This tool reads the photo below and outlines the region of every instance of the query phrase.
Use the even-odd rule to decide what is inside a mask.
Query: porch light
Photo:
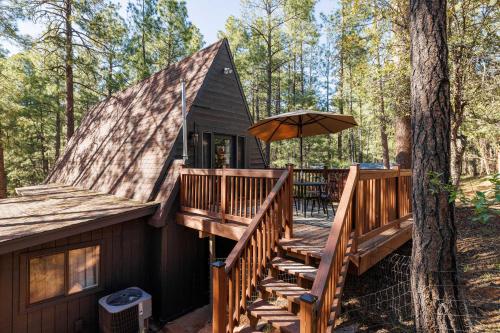
[[[191,139],[194,145],[196,146],[198,143],[199,138],[199,134],[197,132],[193,132],[192,134],[191,132]]]

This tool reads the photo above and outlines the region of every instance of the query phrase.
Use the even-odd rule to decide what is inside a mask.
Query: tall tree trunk
[[[345,52],[344,48],[345,28],[345,18],[346,14],[345,12],[346,8],[345,7],[344,2],[341,1],[341,31],[339,53],[339,67],[340,72],[339,79],[339,92],[340,96],[339,113],[342,114],[344,113],[344,62]],[[338,135],[337,149],[338,151],[338,159],[342,160],[343,155],[342,154],[343,145],[342,144],[342,131]]]
[[[145,43],[146,45],[146,40],[145,33],[146,35],[145,28],[145,21],[144,23],[145,17],[145,0],[143,0],[142,3],[142,17],[141,38],[141,49],[143,66],[141,75],[141,79],[146,77],[148,72],[147,63],[146,52],[146,48]]]
[[[55,135],[54,142],[55,160],[59,159],[61,149],[62,133],[62,125],[61,112],[62,106],[61,101],[63,94],[60,83],[59,75],[56,80],[57,92],[58,90],[57,99],[57,103],[55,125]]]
[[[300,62],[300,77],[301,93],[301,97],[302,101],[304,100],[305,90],[305,80],[304,69],[303,50],[303,41],[301,41],[300,44],[300,58],[299,56]]]
[[[272,42],[271,40],[272,36],[269,28],[267,47],[267,64],[266,68],[267,90],[266,107],[266,111],[267,117],[271,117],[272,94]],[[266,142],[266,155],[269,165],[271,165],[271,147],[269,142]]]
[[[275,114],[280,114],[281,112],[281,71],[279,68],[277,72],[276,92],[275,110]]]
[[[384,87],[380,57],[380,51],[377,45],[376,57],[377,57],[378,78],[379,96],[379,111],[380,133],[381,141],[383,157],[383,164],[386,169],[390,168],[388,140],[386,125],[387,120],[385,113]]]
[[[72,23],[72,0],[66,0],[65,21],[66,34],[65,47],[65,64],[66,86],[66,137],[68,141],[74,133],[74,91],[73,68],[73,47],[72,38],[73,34]]]
[[[54,144],[55,156],[55,160],[59,159],[61,147],[61,117],[59,108],[58,107],[56,111],[55,130],[55,140]]]
[[[109,52],[108,59],[108,70],[107,89],[107,96],[109,97],[112,95],[113,91],[113,56],[112,52]]]
[[[413,171],[412,180],[413,188],[412,203],[414,220],[411,277],[412,296],[414,308],[416,331],[421,332],[450,332],[465,331],[465,313],[462,307],[462,299],[458,285],[458,270],[456,258],[456,233],[454,209],[454,203],[449,201],[449,193],[442,189],[436,191],[431,184],[432,177],[438,177],[444,185],[450,181],[450,96],[449,77],[447,60],[448,56],[446,29],[446,0],[410,0],[410,23],[412,72],[411,83],[411,100],[413,139]]]
[[[399,114],[396,118],[395,128],[396,154],[396,163],[402,168],[407,169],[411,168],[412,161],[411,156],[412,147],[411,132],[411,116],[403,114]]]

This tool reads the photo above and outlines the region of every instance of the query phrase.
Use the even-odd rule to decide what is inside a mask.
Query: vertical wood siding
[[[65,238],[38,246],[0,256],[0,332],[4,333],[67,332],[77,332],[79,320],[83,325],[81,332],[97,332],[98,312],[97,302],[100,297],[126,287],[137,286],[150,292],[148,254],[148,240],[152,229],[142,220],[135,220],[120,224]],[[76,244],[94,240],[101,240],[101,262],[101,282],[104,289],[98,292],[79,297],[48,304],[36,309],[25,311],[20,310],[20,283],[21,279],[19,275],[20,255],[35,250],[55,248],[62,246]]]
[[[201,88],[190,110],[189,123],[190,131],[194,131],[194,126],[200,134],[198,148],[198,155],[201,156],[201,144],[202,138],[201,134],[203,131],[242,136],[246,137],[246,157],[249,168],[262,168],[265,166],[255,138],[247,133],[247,129],[251,126],[250,116],[247,110],[244,97],[240,91],[236,75],[236,70],[232,65],[229,50],[225,42],[220,48],[216,56]],[[224,68],[233,68],[233,74],[224,74]]]

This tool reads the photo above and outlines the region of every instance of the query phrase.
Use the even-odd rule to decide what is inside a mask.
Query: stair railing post
[[[300,333],[316,333],[316,328],[317,322],[316,324],[317,316],[316,307],[317,297],[309,293],[306,293],[300,296]]]
[[[225,170],[226,168],[225,164],[222,168],[221,185],[221,213],[220,211],[221,219],[221,223],[225,223],[226,203],[226,174]]]
[[[361,214],[359,202],[362,198],[362,194],[360,191],[359,181],[359,177],[360,169],[359,164],[354,164],[350,166],[350,172],[354,172],[356,175],[355,179],[356,179],[354,194],[351,201],[352,207],[352,212],[351,216],[352,222],[351,228],[354,228],[354,237],[352,245],[352,253],[355,254],[357,253],[358,244],[358,240],[361,235]]]
[[[289,239],[293,238],[293,176],[293,170],[294,164],[287,164],[288,174],[288,181],[287,188],[288,188],[286,192],[287,196],[286,204],[287,206],[286,210],[287,214],[286,215],[285,238]]]
[[[213,291],[212,308],[212,333],[225,333],[226,331],[227,320],[226,307],[227,301],[226,297],[227,281],[227,275],[225,271],[225,262],[217,261],[212,264]]]

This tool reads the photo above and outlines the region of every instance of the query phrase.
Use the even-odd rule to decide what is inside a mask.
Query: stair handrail
[[[359,175],[359,165],[351,166],[344,190],[327,240],[313,285],[310,292],[303,294],[300,299],[300,333],[324,332],[328,326],[332,325],[330,316],[332,312],[333,303],[338,285],[338,276],[342,268],[349,243],[353,226],[353,199]],[[332,276],[333,272],[337,276]]]
[[[230,253],[225,262],[212,263],[213,275],[213,332],[233,332],[234,324],[239,321],[240,309],[246,310],[246,301],[250,296],[252,290],[257,287],[257,279],[262,277],[280,238],[291,238],[293,222],[292,202],[293,184],[293,168],[291,164],[281,175],[238,242]]]

